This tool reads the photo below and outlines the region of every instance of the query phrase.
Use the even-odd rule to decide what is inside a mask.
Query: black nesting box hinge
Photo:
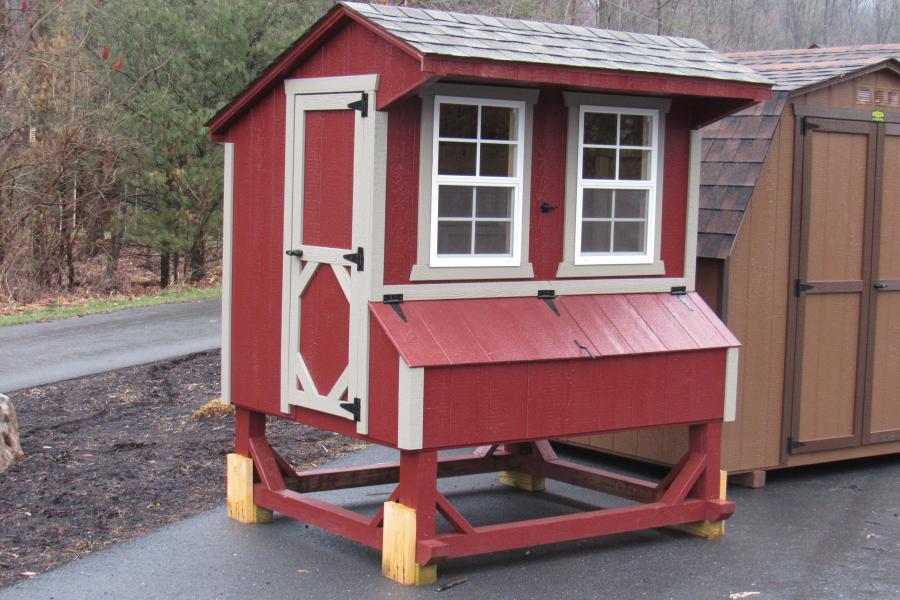
[[[349,412],[353,415],[354,421],[360,421],[361,409],[361,401],[359,397],[355,397],[352,402],[340,403],[340,408]]]
[[[347,105],[347,108],[359,111],[361,118],[366,118],[368,115],[368,94],[362,91],[360,100],[352,102]]]
[[[804,116],[802,119],[801,132],[803,136],[810,132],[820,128],[821,124],[810,121],[808,116]]]
[[[544,301],[551,310],[558,316],[560,316],[560,312],[555,304],[555,299],[556,297],[555,290],[549,289],[551,290],[538,290],[537,298]]]
[[[343,256],[344,259],[355,264],[356,264],[356,271],[364,271],[364,251],[362,247],[358,247],[356,252],[344,255]]]
[[[671,295],[686,295],[687,291],[686,286],[673,286],[670,291]]]
[[[792,437],[787,437],[787,446],[789,453],[793,454],[796,450],[805,446],[806,446],[806,443],[795,439]]]
[[[404,323],[408,321],[402,309],[401,305],[404,301],[403,294],[385,294],[383,297],[383,303],[388,304]]]

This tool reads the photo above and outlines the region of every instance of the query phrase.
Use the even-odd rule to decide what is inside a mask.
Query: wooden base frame
[[[482,446],[469,455],[438,458],[436,451],[401,451],[399,463],[297,472],[270,447],[265,436],[265,415],[237,408],[236,453],[252,458],[258,479],[253,488],[253,504],[324,529],[383,551],[382,572],[386,577],[407,585],[425,585],[436,579],[435,564],[442,560],[637,530],[697,523],[704,531],[731,516],[735,505],[721,496],[720,449],[721,423],[691,425],[690,447],[683,457],[660,482],[651,482],[559,459],[547,440],[505,445]],[[637,505],[475,527],[437,490],[437,478],[503,471],[561,482],[637,501]],[[385,484],[398,483],[382,509],[372,518],[307,495],[312,492]],[[443,533],[436,530],[437,512],[444,516],[455,531]]]

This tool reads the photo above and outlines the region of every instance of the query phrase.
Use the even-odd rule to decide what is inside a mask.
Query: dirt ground
[[[233,416],[196,420],[191,413],[219,394],[219,352],[194,355],[173,361],[140,366],[12,393],[11,397],[19,414],[22,446],[27,458],[0,475],[0,586],[35,575],[118,542],[127,540],[210,508],[224,502],[225,455],[233,448]],[[275,447],[297,468],[308,468],[358,448],[358,442],[334,434],[278,420],[270,420],[269,437]]]

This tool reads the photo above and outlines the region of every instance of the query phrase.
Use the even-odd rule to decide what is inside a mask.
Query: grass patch
[[[217,297],[221,295],[221,288],[192,288],[167,290],[158,294],[133,297],[125,296],[112,296],[91,300],[83,304],[71,305],[66,305],[59,303],[45,307],[29,310],[17,315],[5,316],[0,316],[0,327],[38,322],[73,317],[79,317],[94,314],[109,313],[127,309],[173,303],[196,301]]]

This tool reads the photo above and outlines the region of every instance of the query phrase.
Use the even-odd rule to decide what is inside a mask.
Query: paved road
[[[0,328],[0,393],[51,383],[82,376],[216,348],[220,346],[221,304],[219,299],[173,304],[121,311],[114,313]]]
[[[434,586],[419,589],[399,587],[381,577],[378,552],[282,517],[270,525],[242,526],[227,519],[221,507],[0,591],[0,600],[191,599],[313,599],[317,600],[438,598],[445,599],[580,599],[727,600],[733,593],[760,592],[746,600],[879,599],[900,598],[900,456],[802,469],[771,475],[765,490],[729,489],[738,506],[724,539],[710,543],[670,531],[648,531],[453,561],[440,566],[438,586],[466,577],[465,583],[436,595]],[[442,481],[441,489],[475,525],[574,511],[597,497],[562,484],[548,482],[548,492],[534,495],[499,487],[493,474]],[[386,487],[331,492],[324,496],[350,508],[372,513],[386,497]],[[393,460],[391,452],[374,446],[337,462],[341,466]],[[604,506],[617,502],[604,496]]]

